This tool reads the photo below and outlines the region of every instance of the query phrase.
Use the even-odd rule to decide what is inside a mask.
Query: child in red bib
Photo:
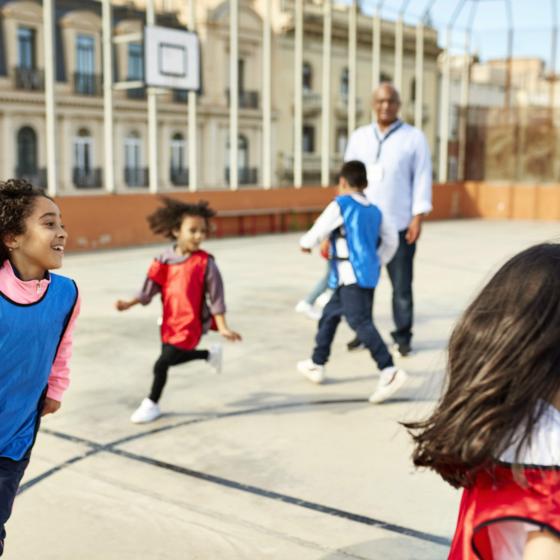
[[[150,266],[143,288],[137,296],[129,300],[118,300],[115,305],[119,311],[124,311],[137,304],[147,305],[157,293],[161,295],[163,310],[161,329],[162,352],[154,366],[154,378],[149,396],[145,398],[130,418],[133,423],[151,422],[162,414],[158,403],[165,385],[169,367],[194,360],[207,360],[217,371],[221,371],[222,353],[221,345],[212,345],[209,350],[196,349],[201,337],[212,326],[226,339],[232,341],[242,340],[240,335],[229,328],[226,321],[223,284],[220,272],[212,256],[199,248],[207,234],[210,218],[215,215],[206,202],[190,204],[163,197],[163,205],[147,218],[153,233],[162,234],[175,241],[173,247],[166,250]]]
[[[434,413],[425,421],[405,424],[415,440],[414,464],[432,469],[451,485],[464,488],[455,533],[449,555],[449,560],[550,560],[560,558],[560,244],[542,244],[530,248],[513,257],[499,270],[469,307],[455,328],[450,338],[446,390]]]

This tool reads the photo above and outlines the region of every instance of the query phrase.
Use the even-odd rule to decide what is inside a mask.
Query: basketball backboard
[[[200,57],[198,37],[195,33],[170,28],[155,26],[146,26],[144,33],[145,77],[146,86],[151,87],[191,90],[198,90],[200,86]]]

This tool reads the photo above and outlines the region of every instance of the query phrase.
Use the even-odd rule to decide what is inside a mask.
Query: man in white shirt
[[[432,172],[430,151],[424,134],[416,128],[400,120],[398,115],[401,104],[398,91],[389,82],[384,82],[373,92],[373,108],[376,114],[377,122],[359,128],[351,134],[345,154],[345,161],[354,160],[362,161],[367,168],[368,184],[365,194],[369,200],[380,208],[384,216],[395,225],[399,233],[399,246],[394,258],[386,265],[393,289],[392,305],[395,329],[391,334],[395,344],[395,350],[403,357],[411,352],[413,316],[413,262],[417,241],[420,236],[423,218],[432,208]],[[360,342],[356,339],[347,344],[349,349],[361,347]]]

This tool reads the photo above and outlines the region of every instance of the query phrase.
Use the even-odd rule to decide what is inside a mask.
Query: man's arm
[[[407,229],[406,238],[407,243],[412,244],[416,242],[420,237],[423,219],[432,209],[432,175],[431,156],[428,144],[423,133],[419,132],[418,138],[416,144],[413,172],[412,197],[412,219]]]
[[[416,142],[415,153],[413,167],[412,196],[412,216],[428,214],[432,209],[432,174],[431,155],[427,141],[423,133],[419,132]]]

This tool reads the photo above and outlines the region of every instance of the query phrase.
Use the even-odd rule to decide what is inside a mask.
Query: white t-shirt
[[[523,448],[517,461],[515,459],[515,443],[503,453],[499,460],[508,463],[520,463],[529,465],[552,466],[560,466],[560,411],[551,405],[546,405],[545,410],[536,427],[530,445]],[[541,528],[537,525],[520,521],[505,521],[493,523],[487,527],[493,554],[494,560],[522,560],[528,533],[532,531],[537,531]]]

